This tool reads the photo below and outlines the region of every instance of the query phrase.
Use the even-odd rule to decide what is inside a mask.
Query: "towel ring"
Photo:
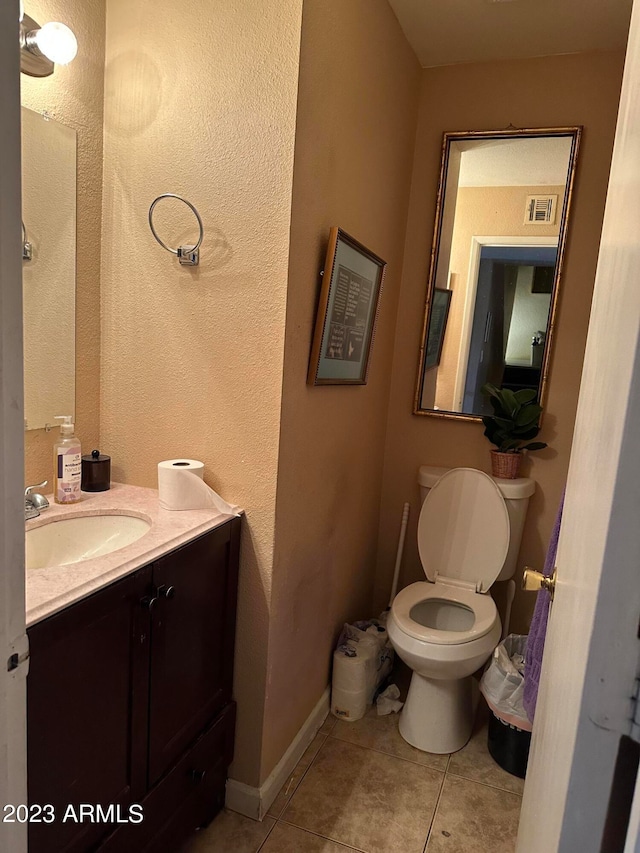
[[[198,211],[192,203],[176,194],[170,193],[166,193],[157,197],[150,206],[148,217],[149,225],[152,233],[157,242],[165,249],[178,257],[180,265],[195,266],[199,264],[199,249],[202,243],[204,235],[204,228],[202,220]],[[159,201],[166,198],[173,198],[182,202],[190,208],[196,217],[199,227],[199,237],[197,243],[193,246],[181,246],[176,249],[173,249],[164,243],[158,235],[153,224],[153,212],[155,207]]]
[[[26,227],[23,220],[21,221],[22,227],[22,259],[25,261],[32,261],[32,244],[28,241],[28,237]]]

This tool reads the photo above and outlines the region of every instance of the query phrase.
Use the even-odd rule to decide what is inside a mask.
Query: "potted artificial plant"
[[[542,442],[530,441],[537,436],[540,430],[539,424],[542,408],[535,400],[537,393],[534,389],[522,389],[515,392],[507,388],[499,388],[487,382],[480,391],[490,399],[495,414],[481,418],[486,428],[484,434],[498,450],[491,450],[492,472],[495,477],[513,479],[518,477],[523,451],[540,450],[548,445]]]

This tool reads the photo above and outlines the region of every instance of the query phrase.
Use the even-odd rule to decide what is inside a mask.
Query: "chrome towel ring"
[[[165,249],[178,257],[180,265],[195,266],[199,264],[199,249],[202,243],[204,235],[204,228],[202,220],[198,211],[192,203],[176,194],[170,193],[164,193],[156,198],[152,203],[149,209],[148,219],[150,228],[153,235],[157,242]],[[192,246],[181,246],[176,249],[172,249],[161,240],[156,231],[153,222],[153,212],[155,207],[159,201],[166,198],[172,198],[182,202],[192,210],[197,220],[199,227],[199,237],[197,243]]]
[[[28,241],[28,237],[26,227],[23,220],[22,223],[22,259],[25,261],[32,261],[32,244]]]

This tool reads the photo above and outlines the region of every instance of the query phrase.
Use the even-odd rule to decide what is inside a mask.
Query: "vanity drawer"
[[[141,824],[124,826],[115,831],[99,849],[101,853],[156,853],[173,849],[170,843],[183,841],[190,831],[211,821],[223,805],[227,768],[232,760],[236,710],[235,702],[231,702],[220,713],[211,727],[203,734],[165,777],[143,800],[144,820]]]

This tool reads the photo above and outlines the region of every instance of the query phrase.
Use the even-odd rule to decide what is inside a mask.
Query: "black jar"
[[[93,450],[91,454],[82,456],[81,465],[81,490],[87,492],[102,492],[110,489],[111,456],[106,455],[102,455],[99,450]]]

